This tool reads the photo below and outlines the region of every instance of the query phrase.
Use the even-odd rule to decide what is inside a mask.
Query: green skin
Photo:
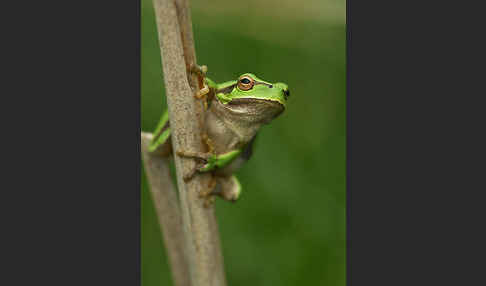
[[[207,78],[203,79],[209,90],[205,99],[208,107],[205,113],[204,137],[210,139],[206,141],[211,153],[202,153],[180,150],[176,152],[179,156],[197,158],[200,163],[192,173],[187,175],[184,179],[190,179],[196,172],[210,172],[216,182],[201,196],[210,197],[217,195],[228,201],[236,201],[241,194],[241,185],[233,174],[251,155],[253,141],[260,127],[277,117],[285,110],[287,99],[289,95],[288,86],[283,83],[270,83],[262,80],[250,73],[240,75],[239,79],[218,84]],[[168,113],[165,111],[155,131],[149,150],[154,153],[166,156],[171,154],[170,130]],[[243,78],[252,79],[254,84],[246,91]]]

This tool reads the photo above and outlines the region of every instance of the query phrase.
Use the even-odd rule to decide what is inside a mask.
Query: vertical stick
[[[161,227],[172,273],[173,281],[175,286],[190,286],[190,277],[189,266],[185,251],[185,243],[181,217],[177,195],[171,179],[167,162],[168,158],[150,155],[148,151],[148,147],[152,138],[152,134],[142,132],[141,137],[141,148],[145,170],[150,187],[150,190],[157,214],[159,223]]]
[[[182,39],[187,39],[187,34],[181,37],[181,33],[188,33],[187,29],[180,30],[176,8],[174,0],[154,0],[154,4],[161,49],[164,78],[170,121],[173,150],[205,152],[201,139],[200,118],[202,114],[195,101],[194,92],[189,85],[187,69],[191,65],[185,61]],[[183,181],[184,174],[188,174],[195,166],[194,159],[181,158],[176,155],[174,156],[181,204],[182,217],[186,242],[186,248],[189,260],[192,286],[226,285],[223,268],[218,229],[213,207],[204,208],[203,203],[198,194],[208,186],[209,179],[208,175],[198,175],[188,182]],[[185,8],[180,12],[189,15],[188,6],[180,6]]]
[[[191,67],[197,65],[197,59],[195,51],[195,46],[193,36],[191,13],[189,0],[175,0],[176,7],[179,25],[181,33],[181,37],[187,71],[189,71]],[[218,269],[219,273],[214,274],[217,281],[215,281],[214,285],[226,285],[226,282],[224,272],[224,261],[220,245],[221,245],[218,226],[216,218],[213,211],[212,217],[209,221],[210,232],[214,234],[214,244],[213,251],[214,251],[212,259],[215,259],[215,265],[219,265]],[[203,87],[195,74],[189,73],[188,80],[193,91],[194,94],[196,89],[197,90]],[[202,122],[204,111],[202,102],[200,101],[196,103],[196,114],[202,125]]]

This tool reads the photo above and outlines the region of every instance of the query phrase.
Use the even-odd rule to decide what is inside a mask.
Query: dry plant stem
[[[168,253],[170,268],[171,266],[173,281],[175,286],[191,286],[190,281],[189,266],[185,252],[185,243],[179,204],[175,188],[171,180],[168,166],[167,159],[159,156],[152,156],[148,151],[148,147],[152,138],[152,134],[141,132],[141,148],[145,170],[150,187],[152,198],[154,202],[160,226],[161,226],[165,245]]]
[[[198,116],[201,116],[194,97],[195,91],[191,90],[188,80],[187,67],[184,56],[178,17],[174,0],[154,0],[154,5],[160,44],[161,48],[164,77],[170,122],[173,150],[180,151],[188,151],[205,152],[204,147],[202,143],[200,125]],[[205,208],[202,201],[198,196],[200,192],[204,191],[210,181],[207,174],[199,174],[186,183],[183,179],[184,174],[188,174],[194,167],[196,162],[192,159],[184,158],[174,155],[177,178],[187,252],[190,266],[191,281],[193,286],[226,286],[222,261],[218,229],[213,207]],[[188,9],[185,13],[189,13]]]
[[[194,44],[192,27],[192,23],[189,4],[189,0],[175,0],[177,14],[181,36],[181,41],[184,52],[184,57],[186,65],[186,70],[189,71],[191,67],[191,64],[197,64]],[[193,89],[196,88],[196,83],[197,83],[195,75],[191,74],[188,78],[190,84]]]
[[[197,65],[193,35],[191,13],[189,0],[175,0],[179,25],[184,53],[184,57],[186,65],[186,71],[190,71],[191,67]],[[213,235],[213,240],[214,247],[211,249],[214,251],[212,259],[214,260],[214,264],[218,266],[217,272],[214,278],[217,279],[213,285],[227,285],[224,273],[224,262],[222,252],[220,245],[221,245],[219,231],[217,221],[213,210],[213,212],[208,222],[209,224],[210,231]],[[188,79],[194,95],[202,87],[198,81],[198,77],[192,73],[188,73]],[[201,126],[203,126],[203,115],[204,111],[203,101],[201,100],[196,102],[196,115],[199,120]],[[209,180],[204,182],[205,186],[209,185],[210,181]]]

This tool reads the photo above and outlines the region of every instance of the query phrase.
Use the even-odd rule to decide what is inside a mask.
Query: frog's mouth
[[[232,100],[225,106],[232,111],[232,113],[240,117],[249,118],[253,119],[255,121],[259,121],[268,122],[281,114],[285,110],[285,106],[281,102],[266,99],[250,98],[237,98]]]

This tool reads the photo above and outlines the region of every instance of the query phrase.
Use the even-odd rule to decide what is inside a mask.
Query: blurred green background
[[[305,1],[271,0],[218,1],[191,1],[193,28],[198,62],[209,67],[208,77],[218,82],[236,79],[242,73],[251,72],[270,82],[282,81],[288,84],[291,92],[287,110],[277,119],[262,129],[256,142],[253,158],[237,173],[244,189],[240,199],[235,205],[218,199],[216,204],[228,285],[345,285],[345,229],[345,49],[345,0],[311,0]],[[151,0],[142,0],[142,53],[141,57],[142,85],[142,131],[152,131],[166,106],[157,33]],[[172,285],[166,254],[145,177],[142,172],[142,258],[142,286]]]

